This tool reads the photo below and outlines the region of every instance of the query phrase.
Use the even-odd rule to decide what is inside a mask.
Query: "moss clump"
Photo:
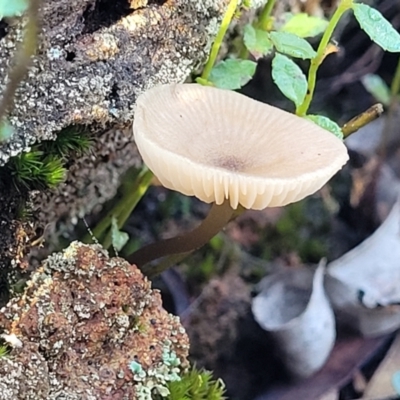
[[[8,164],[0,170],[0,177],[4,180],[11,180],[16,187],[21,190],[41,190],[54,187],[63,182],[66,178],[68,163],[71,158],[82,154],[88,151],[91,145],[91,139],[88,134],[78,127],[71,127],[60,131],[55,141],[44,141],[32,147],[31,151],[22,153],[16,156],[11,158]]]
[[[6,345],[0,345],[0,358],[2,358],[6,357],[10,350],[8,346]]]
[[[225,390],[224,383],[219,379],[217,380],[213,379],[211,371],[199,370],[195,367],[192,367],[192,369],[182,376],[180,380],[169,382],[167,386],[169,391],[168,400],[223,400],[227,398],[224,396]]]
[[[58,134],[56,140],[48,141],[43,141],[41,144],[41,149],[47,154],[53,154],[65,159],[71,158],[71,155],[81,155],[87,152],[90,148],[92,144],[92,140],[83,127],[73,126],[62,130]]]
[[[62,160],[50,155],[51,156],[46,156],[44,152],[38,150],[34,150],[28,153],[23,153],[11,159],[8,166],[5,166],[9,171],[12,178],[17,187],[23,187],[29,190],[50,188],[54,187],[64,181],[66,174],[66,169],[64,168]]]

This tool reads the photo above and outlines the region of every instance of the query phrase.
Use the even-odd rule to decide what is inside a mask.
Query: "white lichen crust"
[[[0,358],[0,400],[110,399],[117,400],[144,398],[146,393],[163,395],[167,392],[166,383],[174,379],[179,379],[179,374],[187,368],[188,338],[177,317],[169,315],[162,307],[159,293],[151,289],[150,284],[137,268],[118,258],[110,258],[98,247],[73,243],[69,248],[48,258],[42,267],[33,275],[21,297],[13,300],[0,311],[0,326],[2,333],[15,336],[23,345],[12,348],[8,356]],[[140,377],[131,366],[140,366]]]

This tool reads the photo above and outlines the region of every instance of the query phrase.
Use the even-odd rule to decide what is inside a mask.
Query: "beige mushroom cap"
[[[343,142],[332,134],[311,122],[276,108],[251,99],[235,92],[192,84],[170,84],[153,88],[138,97],[133,129],[136,143],[144,161],[165,187],[189,195],[193,195],[205,202],[221,204],[228,198],[232,208],[236,209],[239,204],[248,209],[262,209],[267,207],[280,206],[300,200],[321,188],[348,160],[348,154]]]

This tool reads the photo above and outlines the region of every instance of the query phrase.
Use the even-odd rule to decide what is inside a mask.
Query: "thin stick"
[[[367,110],[353,118],[350,121],[343,125],[342,130],[344,137],[347,137],[369,123],[378,118],[382,115],[383,111],[383,104],[378,103],[367,109]]]
[[[315,90],[317,74],[318,69],[327,54],[326,53],[328,46],[334,31],[339,21],[342,16],[347,10],[351,8],[353,1],[351,0],[342,0],[339,5],[328,24],[327,28],[324,33],[318,47],[316,56],[311,60],[311,62],[308,74],[308,84],[307,93],[302,103],[297,107],[296,111],[296,115],[302,116],[306,115],[310,105]]]

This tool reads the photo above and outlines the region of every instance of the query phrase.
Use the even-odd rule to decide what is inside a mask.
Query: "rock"
[[[64,252],[51,255],[33,275],[21,297],[10,301],[0,312],[0,325],[8,340],[15,343],[8,356],[0,358],[0,400],[24,399],[28,400],[77,399],[113,399],[152,398],[144,396],[164,391],[168,381],[179,379],[178,375],[187,368],[188,338],[178,318],[167,313],[162,307],[160,294],[152,289],[137,267],[119,258],[111,258],[98,246],[89,246],[74,242]]]

